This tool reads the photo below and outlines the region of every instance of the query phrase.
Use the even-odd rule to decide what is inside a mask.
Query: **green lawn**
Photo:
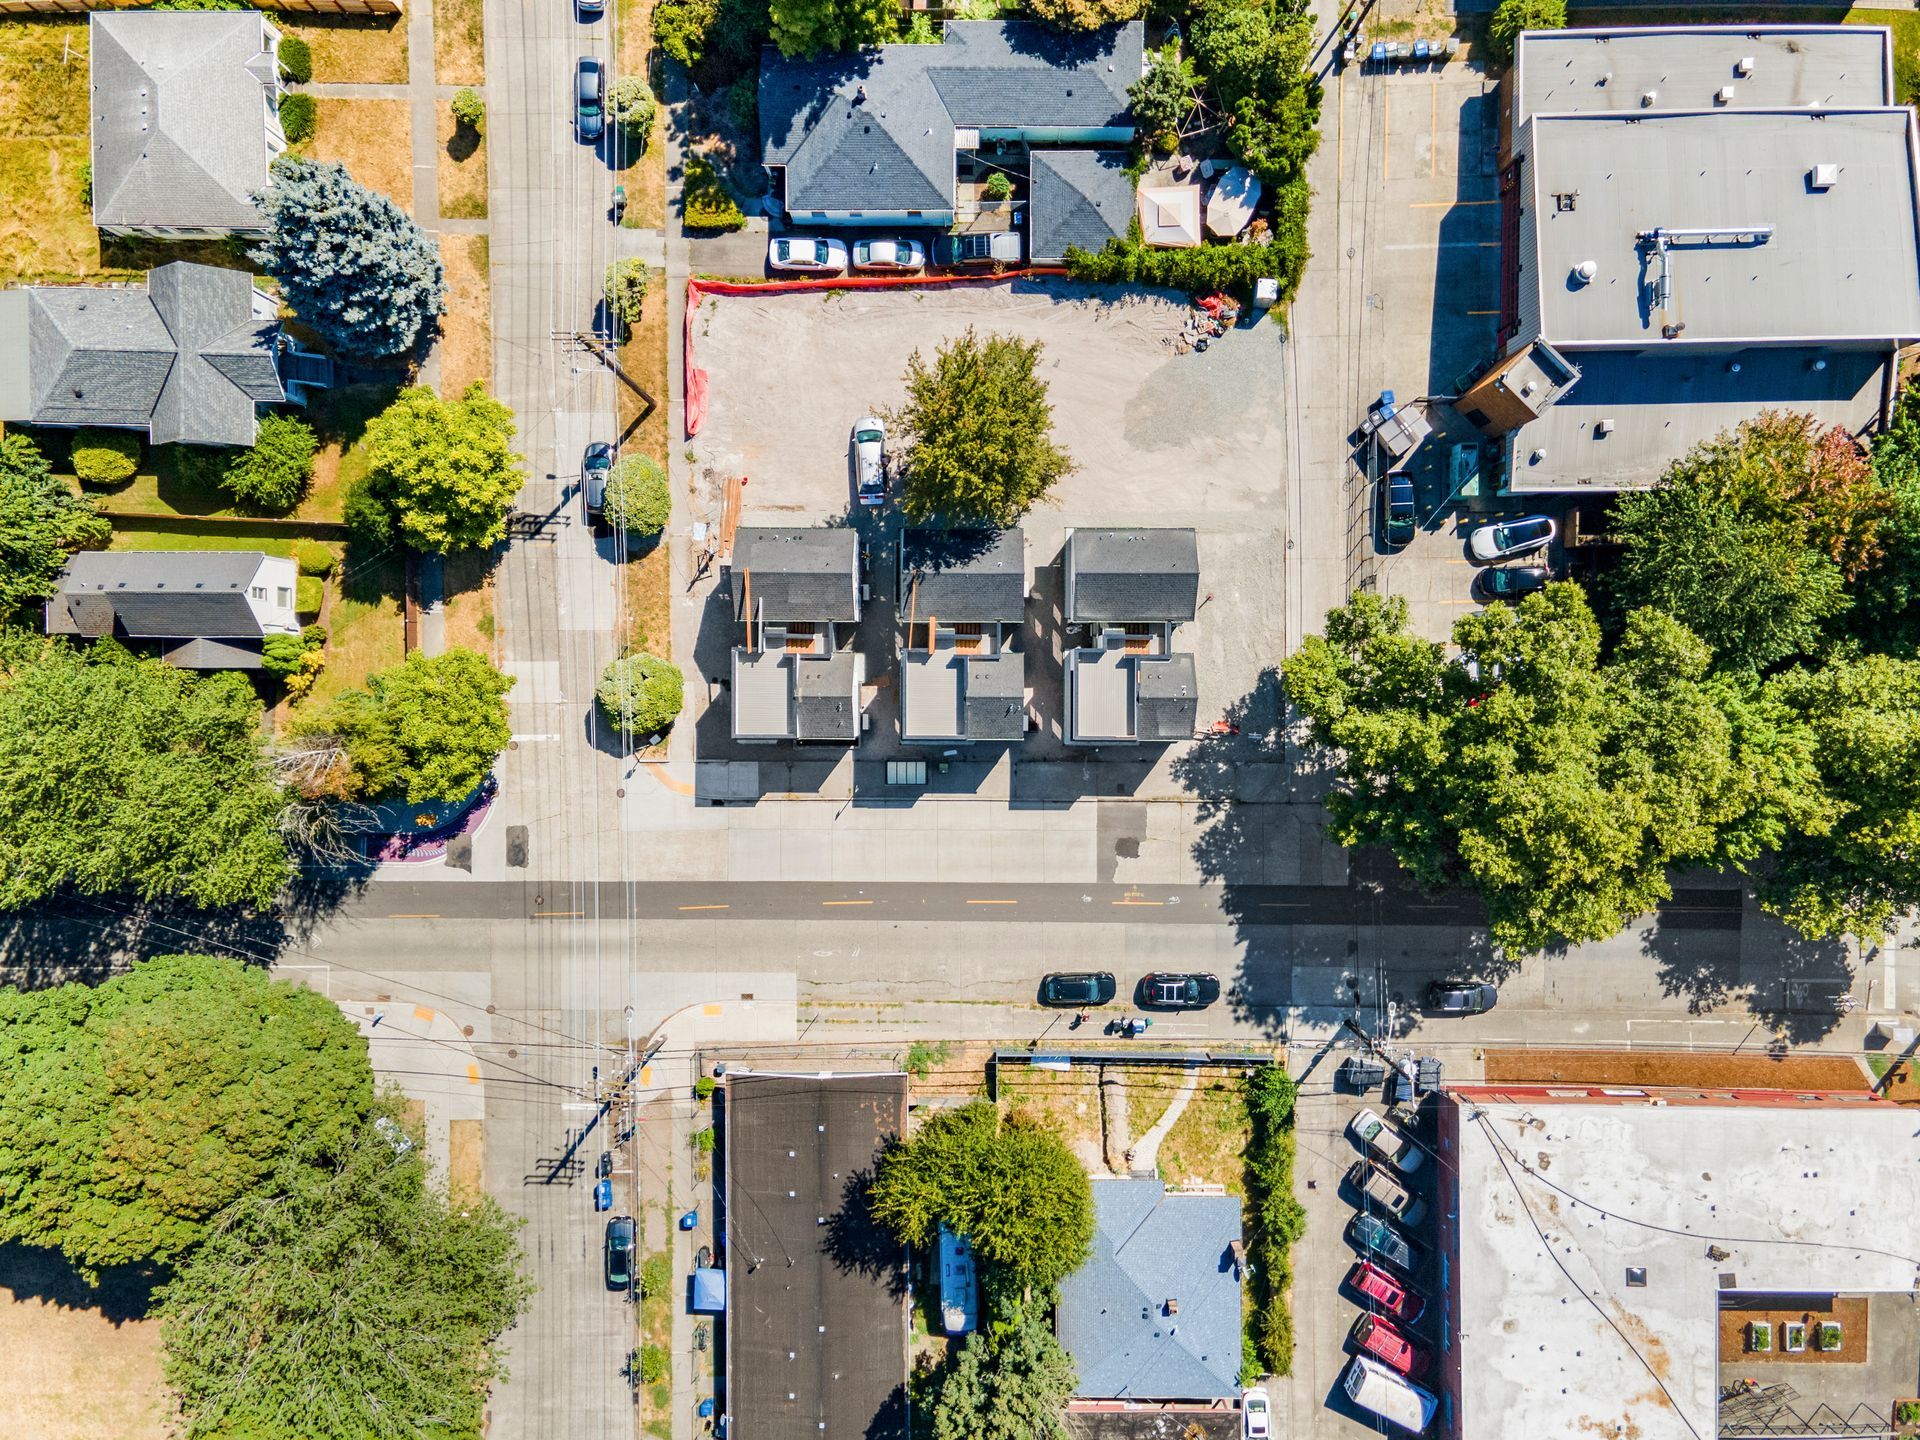
[[[217,534],[184,530],[142,528],[135,524],[116,525],[109,549],[127,551],[254,551],[291,558],[294,539],[265,536]]]
[[[404,661],[404,625],[401,599],[404,583],[404,563],[396,551],[370,561],[356,558],[350,550],[332,582],[336,586],[328,619],[327,664],[299,708],[318,707],[345,690],[362,686],[369,675]]]
[[[1856,9],[1846,11],[1844,23],[1887,26],[1893,31],[1896,100],[1912,104],[1920,93],[1920,12],[1905,10]]]

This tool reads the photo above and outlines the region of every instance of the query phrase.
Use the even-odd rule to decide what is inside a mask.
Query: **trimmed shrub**
[[[297,589],[296,611],[301,617],[317,616],[322,606],[324,594],[324,581],[318,576],[302,575],[297,578]]]
[[[1069,31],[1090,31],[1139,17],[1146,8],[1144,0],[1030,0],[1030,7],[1035,16],[1052,26]]]
[[[1012,189],[1011,182],[1006,173],[997,170],[991,173],[984,186],[984,197],[992,201],[1004,201],[1011,195]]]
[[[670,1371],[670,1353],[665,1346],[649,1344],[643,1346],[640,1352],[641,1360],[640,1369],[642,1382],[652,1384],[665,1379]]]
[[[368,476],[363,476],[351,486],[344,502],[342,518],[353,544],[370,552],[379,552],[394,543],[399,521],[392,506],[380,495]]]
[[[1309,253],[1304,232],[1310,194],[1304,180],[1286,186],[1277,196],[1273,235],[1269,243],[1249,241],[1184,249],[1152,249],[1140,244],[1137,220],[1130,228],[1127,240],[1112,239],[1098,254],[1070,247],[1064,259],[1073,278],[1094,283],[1118,283],[1165,287],[1198,294],[1229,290],[1248,296],[1259,277],[1278,280],[1282,305],[1296,293]]]
[[[313,96],[303,93],[287,93],[279,101],[279,116],[284,134],[290,145],[298,145],[312,138],[317,128],[317,103]]]
[[[1557,30],[1565,28],[1567,21],[1567,8],[1565,0],[1501,0],[1494,11],[1488,30],[1488,43],[1494,59],[1501,64],[1510,64],[1514,57],[1517,38],[1525,30]]]
[[[450,110],[457,125],[476,134],[481,132],[484,123],[485,105],[481,96],[471,88],[463,87],[457,91],[450,103]]]
[[[697,154],[688,156],[684,164],[683,217],[685,227],[701,230],[735,231],[745,227],[745,217],[724,181],[708,159]]]
[[[684,685],[681,671],[669,661],[641,652],[616,660],[604,671],[596,688],[596,699],[604,715],[623,733],[649,737],[671,724],[683,707]]]
[[[655,536],[667,527],[671,512],[671,496],[667,475],[656,462],[644,455],[636,454],[623,457],[617,462],[609,478],[604,500],[603,512],[609,524],[643,537]]]
[[[323,542],[307,539],[295,540],[292,549],[294,558],[302,575],[322,577],[329,575],[336,566],[337,558],[333,550]]]
[[[129,431],[83,428],[76,433],[71,446],[71,461],[75,475],[83,485],[108,486],[120,484],[137,474],[143,444],[137,435]]]
[[[91,163],[90,159],[80,161],[78,169],[82,190],[81,203],[91,209],[93,202],[93,187]]]
[[[717,1088],[716,1081],[710,1076],[703,1076],[696,1077],[694,1084],[694,1093],[696,1100],[703,1102],[709,1101]]]
[[[623,129],[625,139],[643,146],[652,128],[657,111],[657,101],[645,79],[638,75],[626,75],[615,81],[608,91],[608,105],[612,120]]]
[[[283,36],[278,46],[278,57],[282,71],[291,82],[302,84],[310,82],[313,76],[312,52],[309,43],[296,36]]]
[[[604,284],[606,301],[614,319],[622,328],[630,328],[641,320],[644,299],[647,293],[649,272],[645,262],[637,257],[627,257],[616,261],[607,267]]]
[[[240,452],[227,467],[221,485],[246,507],[282,514],[298,504],[311,481],[317,443],[315,433],[309,424],[293,416],[270,414],[261,418],[254,447]]]
[[[707,1126],[693,1132],[690,1138],[692,1149],[698,1154],[709,1155],[713,1153],[716,1147],[716,1136],[713,1127]]]
[[[1248,1252],[1251,1265],[1251,1295],[1255,1348],[1260,1364],[1268,1374],[1289,1375],[1295,1345],[1287,1294],[1291,1281],[1290,1245],[1305,1231],[1306,1213],[1293,1194],[1295,1084],[1281,1065],[1274,1065],[1250,1072],[1243,1085],[1251,1126],[1250,1138],[1244,1153]]]

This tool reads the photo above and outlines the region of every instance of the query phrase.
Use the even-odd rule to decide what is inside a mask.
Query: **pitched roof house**
[[[160,657],[173,664],[194,669],[260,669],[262,645],[267,634],[298,634],[296,564],[290,559],[253,552],[196,551],[188,552],[82,552],[72,557],[44,611],[47,634],[158,642]]]
[[[940,45],[894,44],[818,61],[786,59],[770,46],[763,52],[760,89],[763,160],[783,181],[786,210],[796,222],[863,224],[890,221],[946,227],[955,221],[958,155],[993,140],[1065,145],[1128,144],[1134,133],[1126,89],[1142,75],[1144,26],[1138,20],[1085,35],[1066,35],[1031,22],[950,21]]]
[[[850,646],[861,614],[857,536],[851,529],[777,529],[749,527],[736,532],[730,585],[735,617],[745,626],[745,643],[734,647],[732,658],[732,732],[735,740],[853,743],[860,734],[859,690],[865,676],[864,657]]]
[[[1025,734],[1025,657],[1019,643],[1025,616],[1027,581],[1024,533],[1018,529],[1002,531],[909,529],[902,535],[898,579],[898,617],[901,627],[901,733],[908,742],[1017,741]]]
[[[1088,1262],[1061,1284],[1057,1314],[1058,1338],[1074,1359],[1079,1377],[1076,1394],[1085,1398],[1199,1401],[1237,1396],[1241,1359],[1242,1275],[1232,1252],[1243,1236],[1241,1201],[1230,1195],[1169,1192],[1158,1179],[1098,1179],[1093,1182],[1096,1228]]]
[[[1109,240],[1126,236],[1134,212],[1135,188],[1127,172],[1128,156],[1120,150],[1035,150],[1030,157],[1031,258],[1038,263],[1058,263],[1070,246],[1097,253]]]
[[[1192,529],[1068,530],[1064,554],[1066,627],[1084,629],[1083,643],[1066,648],[1065,742],[1071,744],[1164,743],[1191,737],[1198,720],[1197,683],[1193,655],[1172,651],[1172,632],[1198,612],[1198,541]]]
[[[94,224],[107,233],[183,237],[265,233],[252,195],[268,186],[270,162],[288,147],[277,110],[282,91],[278,55],[280,32],[257,10],[219,12],[98,10],[90,16],[91,153]]]
[[[255,441],[258,407],[290,399],[281,377],[282,345],[276,305],[242,272],[175,261],[150,272],[146,286],[32,286],[0,292],[0,420],[50,426],[99,426],[140,430],[151,443],[250,446]]]

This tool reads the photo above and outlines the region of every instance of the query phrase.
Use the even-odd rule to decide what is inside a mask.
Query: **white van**
[[[1384,1366],[1363,1356],[1355,1356],[1343,1380],[1345,1392],[1354,1403],[1415,1434],[1424,1433],[1439,1406],[1436,1397],[1421,1387],[1411,1383]]]

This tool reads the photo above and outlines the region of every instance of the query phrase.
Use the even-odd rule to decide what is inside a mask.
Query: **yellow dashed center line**
[[[824,906],[830,907],[839,906],[868,906],[873,904],[873,900],[865,899],[857,900],[831,900],[819,902]]]
[[[676,907],[681,911],[704,911],[725,910],[731,907],[726,904],[699,904],[695,905],[683,905]]]
[[[1019,901],[1012,899],[970,899],[965,902],[970,905],[1017,905]]]

